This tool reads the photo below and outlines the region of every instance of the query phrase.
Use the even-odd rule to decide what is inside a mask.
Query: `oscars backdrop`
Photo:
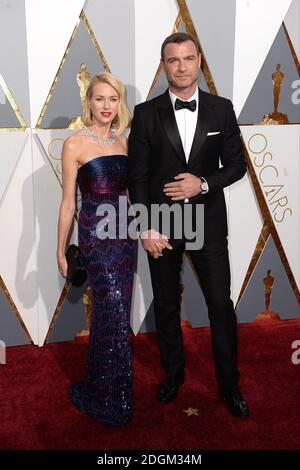
[[[233,101],[242,134],[249,169],[245,178],[226,189],[232,278],[232,294],[239,322],[280,320],[299,316],[300,252],[299,242],[300,118],[300,55],[299,0],[110,0],[0,0],[0,149],[1,161],[0,184],[0,344],[13,345],[32,343],[42,346],[45,342],[69,340],[88,333],[91,311],[90,290],[87,284],[80,288],[70,287],[58,273],[56,263],[57,220],[61,194],[61,166],[60,157],[63,141],[81,125],[82,101],[89,77],[105,69],[117,75],[126,84],[128,104],[132,112],[136,103],[152,98],[166,89],[166,79],[159,65],[161,42],[174,31],[187,31],[198,39],[201,48],[203,60],[199,83],[203,90],[229,98]],[[154,330],[151,283],[145,254],[140,246],[135,284],[131,323],[135,334]],[[182,319],[188,327],[208,326],[206,307],[200,286],[189,261],[185,258],[182,276]],[[71,241],[77,242],[76,221]],[[80,209],[80,193],[76,202]]]

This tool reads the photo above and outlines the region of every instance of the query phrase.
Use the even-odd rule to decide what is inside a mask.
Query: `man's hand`
[[[195,176],[190,173],[181,173],[173,178],[178,181],[165,184],[164,191],[167,196],[170,196],[172,201],[177,201],[181,200],[188,199],[195,196],[201,192],[201,179]]]
[[[162,255],[163,257],[162,250],[166,248],[170,250],[174,248],[169,244],[168,239],[165,235],[159,233],[152,229],[142,233],[141,238],[142,244],[145,250],[147,251],[156,259]]]

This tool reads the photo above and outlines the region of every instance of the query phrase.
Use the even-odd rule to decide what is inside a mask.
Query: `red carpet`
[[[31,346],[9,348],[7,352],[7,365],[0,365],[0,391],[1,395],[0,418],[0,449],[13,449],[178,449],[300,449],[300,365],[292,365],[291,358],[293,341],[300,338],[300,320],[289,320],[265,325],[249,324],[239,326],[241,388],[250,405],[251,419],[241,420],[231,417],[217,398],[217,388],[214,380],[208,329],[184,329],[187,365],[186,382],[181,389],[177,400],[171,404],[161,405],[155,399],[157,384],[163,375],[159,367],[158,352],[154,334],[140,335],[134,339],[134,388],[135,408],[133,421],[125,427],[114,429],[108,428],[79,413],[68,400],[67,391],[69,383],[81,377],[87,344],[85,340],[63,343],[50,344],[42,348]],[[188,416],[182,411],[190,407],[198,409],[199,416]]]

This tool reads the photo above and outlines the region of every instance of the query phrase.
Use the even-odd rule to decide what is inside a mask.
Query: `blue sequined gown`
[[[133,279],[136,263],[137,241],[124,235],[132,219],[127,210],[121,214],[119,203],[119,196],[123,196],[123,206],[128,210],[128,203],[126,194],[127,174],[127,157],[123,155],[98,156],[79,167],[77,178],[82,198],[82,203],[78,221],[79,235],[79,246],[82,251],[92,292],[92,315],[86,369],[86,377],[80,382],[71,385],[70,397],[75,406],[88,415],[110,426],[122,425],[130,420],[132,413],[132,382],[130,313]],[[107,231],[109,222],[116,230],[117,238],[99,237],[100,232]],[[103,204],[108,204],[115,209],[116,216],[112,213],[102,212],[103,215],[96,215],[97,209]]]

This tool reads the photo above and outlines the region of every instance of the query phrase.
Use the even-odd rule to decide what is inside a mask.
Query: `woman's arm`
[[[67,274],[67,263],[65,255],[65,251],[66,243],[75,212],[75,200],[76,182],[78,166],[77,161],[75,147],[72,137],[69,137],[64,143],[62,153],[62,191],[63,189],[62,201],[60,207],[58,225],[57,261],[59,270],[65,278]]]

